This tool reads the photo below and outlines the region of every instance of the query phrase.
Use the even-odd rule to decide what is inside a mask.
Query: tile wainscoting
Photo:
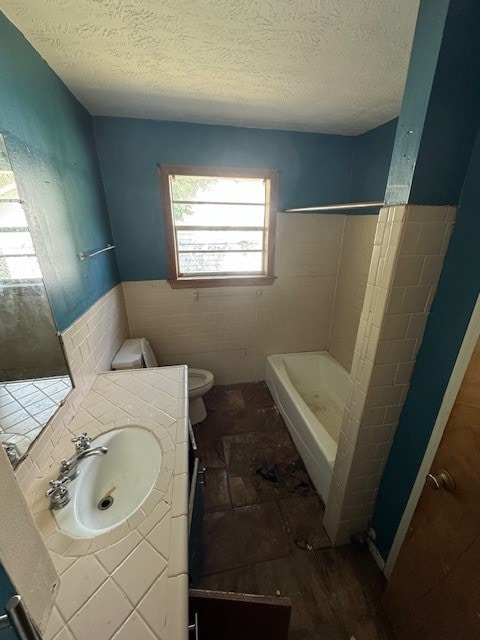
[[[456,207],[398,206],[381,209],[376,235],[351,372],[351,391],[343,417],[338,450],[325,516],[324,525],[334,544],[348,543],[351,534],[366,529],[372,514],[378,488],[407,393],[450,238],[456,215]]]
[[[121,285],[117,285],[96,302],[68,328],[61,335],[67,360],[73,380],[74,388],[66,398],[64,403],[49,422],[30,449],[27,457],[14,472],[24,493],[28,490],[30,485],[39,474],[46,461],[59,441],[68,431],[68,427],[80,405],[90,389],[98,373],[110,369],[111,360],[122,343],[128,336],[128,327]]]
[[[277,221],[275,272],[277,281],[270,287],[227,287],[198,289],[198,299],[192,289],[173,290],[165,280],[130,282],[123,282],[131,338],[147,336],[161,365],[185,363],[192,367],[208,369],[214,373],[216,385],[264,380],[265,355],[329,349],[333,309],[345,228],[349,239],[360,227],[375,226],[376,216],[360,216],[354,224],[345,215],[285,214],[279,213]],[[361,297],[366,285],[368,266],[364,270],[363,282],[358,269],[350,266],[369,263],[373,241],[368,252],[368,230],[362,231],[361,258],[343,256],[341,274],[342,290]],[[344,324],[348,327],[349,337],[344,344],[335,331],[333,343],[340,343],[344,361],[351,362],[360,313],[353,305],[342,304],[339,296],[336,318],[341,313],[350,315]],[[346,251],[359,251],[350,239]]]
[[[348,372],[351,368],[358,328],[364,300],[378,217],[374,215],[351,215],[346,217],[337,281],[335,289],[335,297],[330,332],[328,350]]]

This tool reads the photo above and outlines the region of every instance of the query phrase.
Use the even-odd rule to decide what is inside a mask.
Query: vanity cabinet
[[[189,639],[195,640],[246,640],[287,640],[291,610],[290,598],[194,589],[189,590]],[[202,520],[203,516],[203,488],[206,478],[206,470],[197,454],[197,448],[192,427],[189,422],[189,472],[190,482],[189,505],[189,575],[190,583],[194,582],[200,563]]]
[[[196,578],[199,565],[199,558],[201,542],[202,522],[204,505],[203,498],[203,485],[205,481],[205,469],[201,466],[201,462],[197,454],[197,448],[193,431],[189,420],[189,478],[190,486],[189,490],[188,539],[188,556],[189,576],[190,584]]]
[[[191,640],[270,640],[287,640],[291,610],[291,603],[290,598],[236,593],[191,589],[189,593],[190,635]]]

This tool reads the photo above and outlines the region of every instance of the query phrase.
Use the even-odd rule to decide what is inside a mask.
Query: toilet
[[[112,361],[112,370],[120,370],[146,368],[159,366],[156,358],[148,341],[144,338],[126,339]],[[204,402],[202,397],[212,388],[214,381],[214,377],[212,373],[206,370],[200,369],[188,368],[189,416],[192,424],[197,424],[205,420],[207,414]]]

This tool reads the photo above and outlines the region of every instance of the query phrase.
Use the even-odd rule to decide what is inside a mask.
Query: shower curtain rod
[[[361,202],[340,204],[324,205],[300,208],[292,208],[284,210],[285,213],[296,212],[321,211],[332,210],[338,210],[359,209],[363,208],[384,207],[384,201],[371,201],[369,202]]]

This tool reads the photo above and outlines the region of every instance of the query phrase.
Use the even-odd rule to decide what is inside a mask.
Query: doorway
[[[445,428],[432,462],[414,514],[409,526],[385,593],[385,607],[400,639],[442,640],[479,637],[480,601],[480,467],[480,335],[477,304],[462,349],[469,340],[474,346],[469,358],[463,354],[465,372],[447,419]],[[462,358],[460,354],[455,369]]]

